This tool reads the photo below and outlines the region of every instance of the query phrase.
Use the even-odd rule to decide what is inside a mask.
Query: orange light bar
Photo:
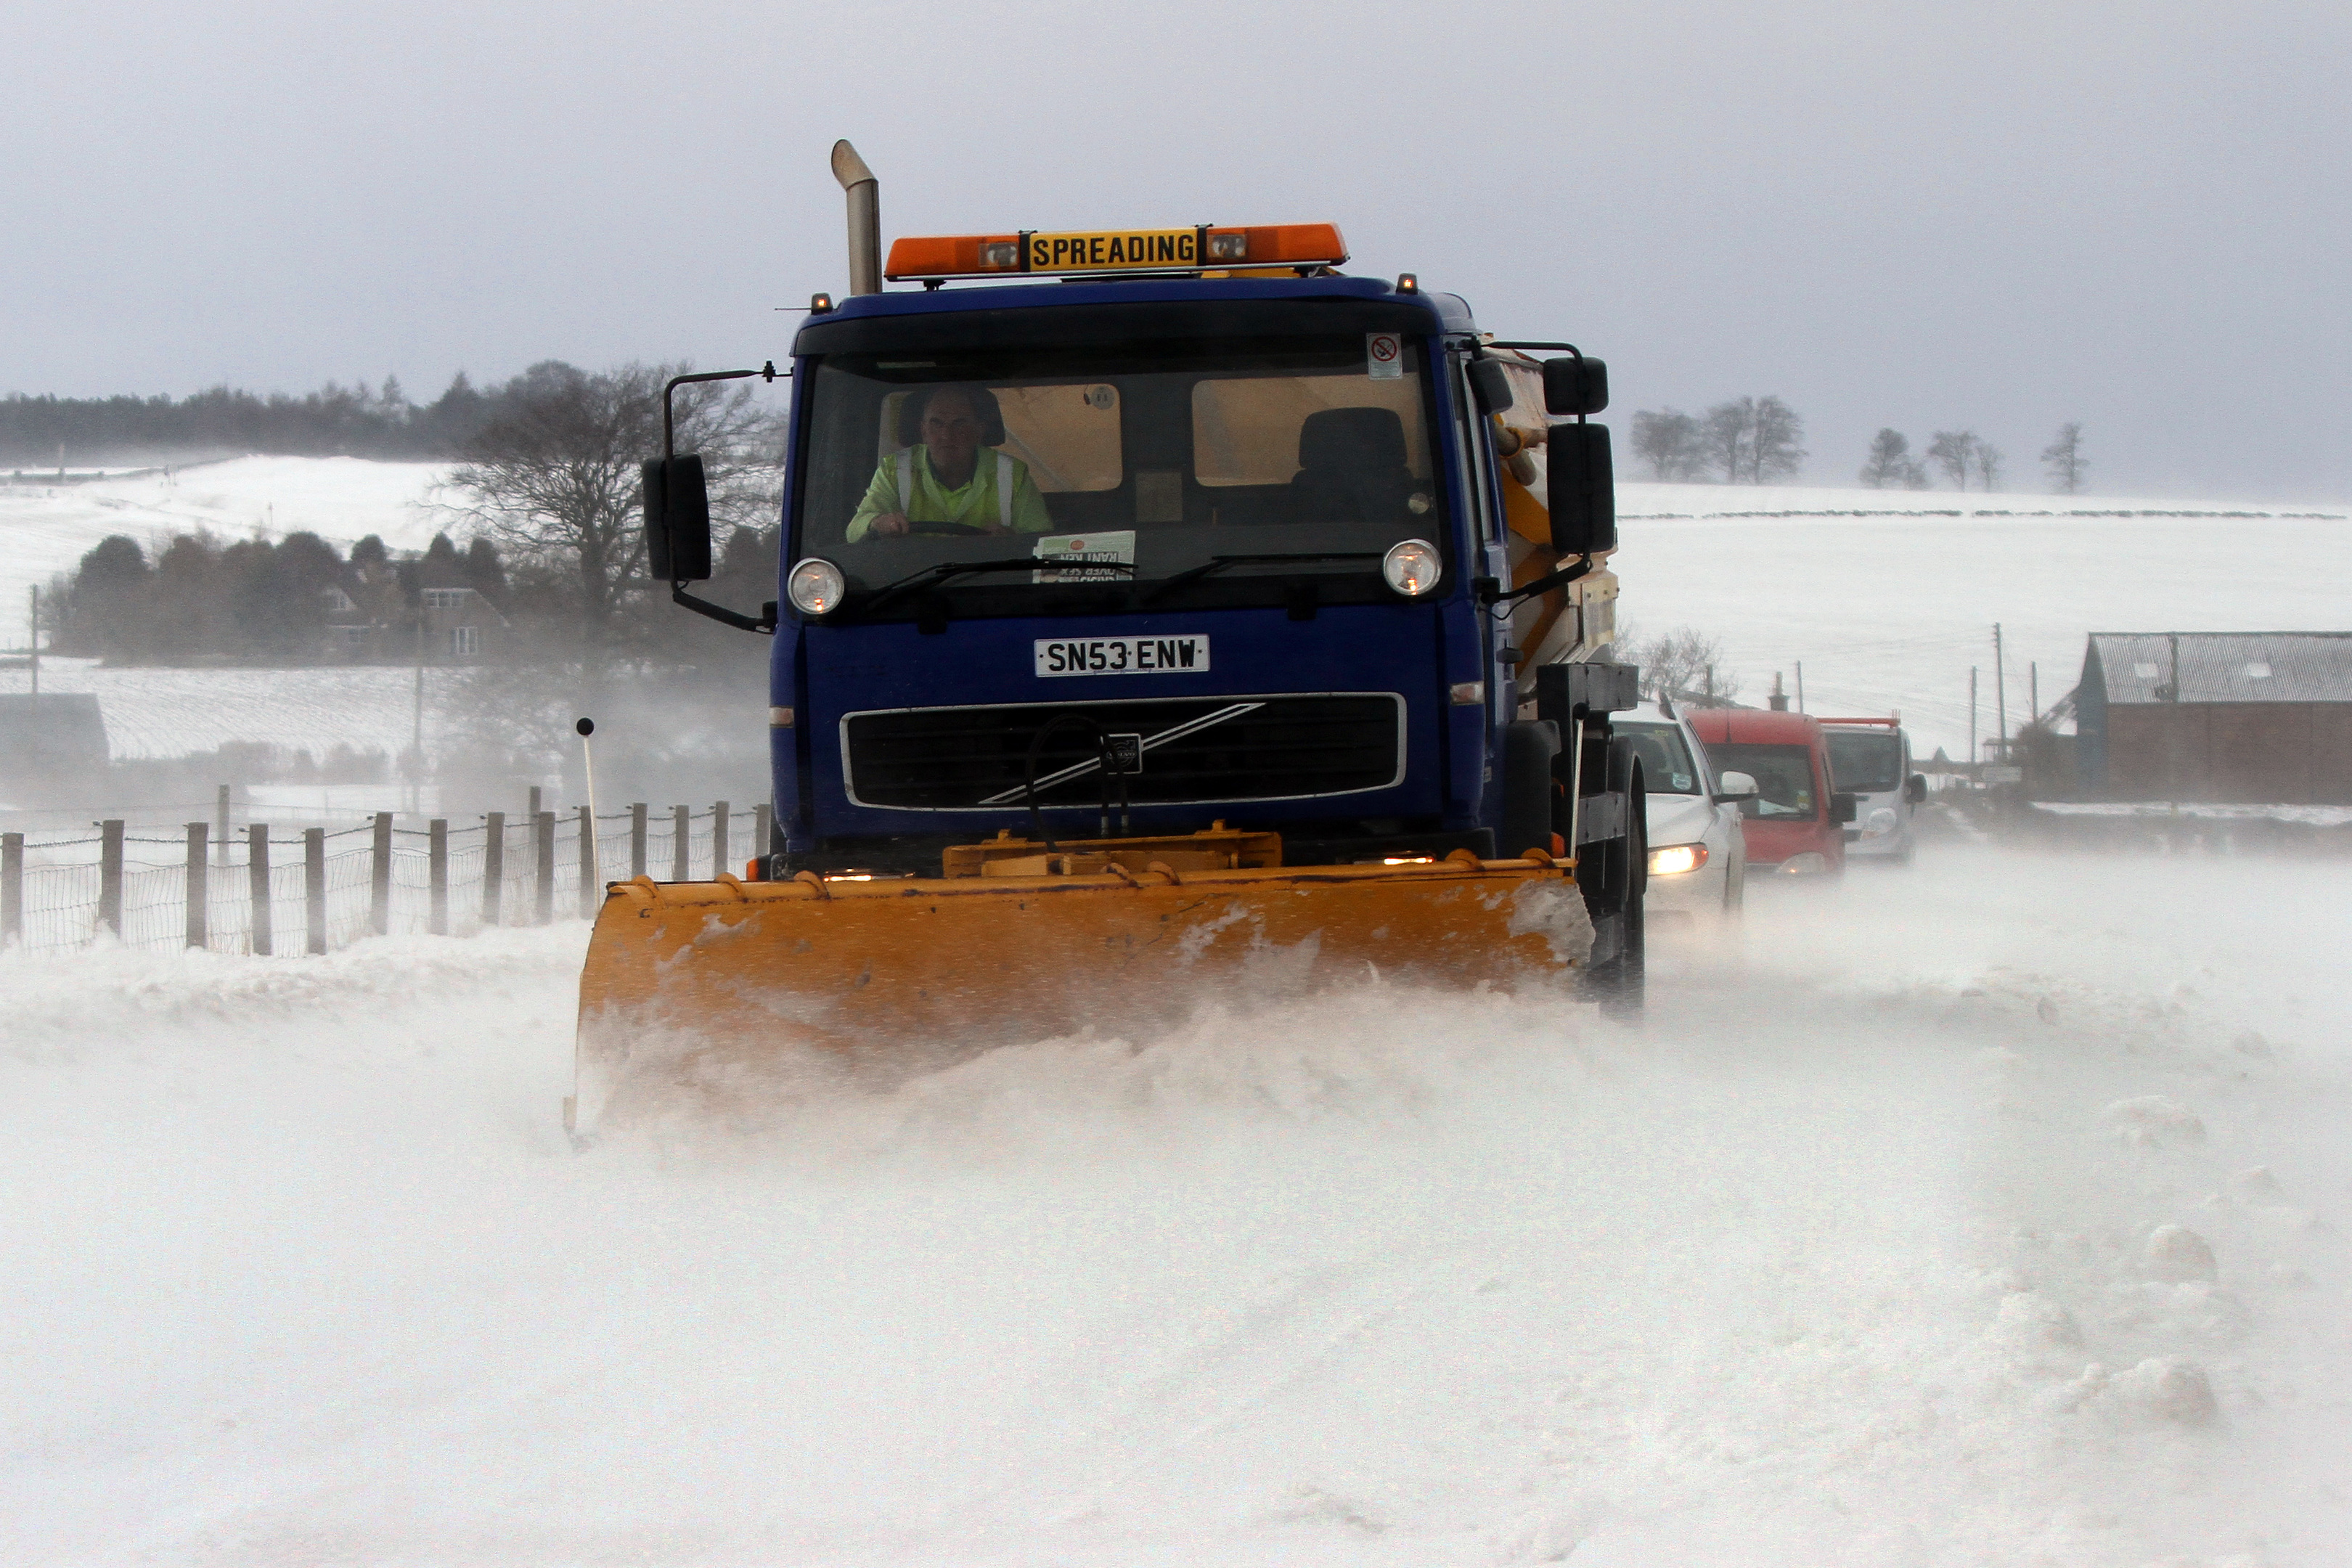
[[[1064,232],[1028,231],[1000,235],[900,237],[893,242],[884,276],[890,279],[1040,274],[1186,270],[1216,268],[1314,267],[1343,263],[1349,256],[1344,240],[1334,224],[1305,224],[1238,227],[1206,226],[1172,229]]]

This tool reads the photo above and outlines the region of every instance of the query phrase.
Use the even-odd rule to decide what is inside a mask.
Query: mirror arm
[[[674,458],[674,392],[682,384],[746,378],[757,375],[771,383],[781,377],[790,377],[790,370],[779,372],[771,359],[760,369],[681,374],[672,378],[666,384],[663,395],[664,430],[664,458],[666,463]]]
[[[772,602],[764,605],[761,616],[756,618],[698,597],[687,592],[685,581],[679,581],[672,584],[672,598],[674,603],[733,628],[772,636],[778,626],[778,605]]]
[[[1525,341],[1498,341],[1482,345],[1486,348],[1506,348],[1522,350],[1562,351],[1572,356],[1580,365],[1585,358],[1579,348],[1569,342],[1560,342]],[[1575,416],[1575,423],[1581,425],[1587,423],[1588,416],[1580,410]]]
[[[1483,577],[1476,580],[1479,601],[1489,605],[1542,594],[1577,580],[1590,574],[1593,565],[1591,555],[1580,555],[1570,565],[1536,579],[1518,588],[1504,592],[1496,579]]]

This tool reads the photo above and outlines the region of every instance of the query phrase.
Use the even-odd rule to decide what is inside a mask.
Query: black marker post
[[[583,835],[582,850],[588,881],[601,880],[601,868],[598,865],[594,825],[597,819],[591,741],[595,727],[592,719],[584,716],[577,720],[574,727],[583,741],[583,763],[590,816],[588,832]]]

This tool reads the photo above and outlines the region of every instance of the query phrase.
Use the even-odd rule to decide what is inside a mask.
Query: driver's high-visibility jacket
[[[1047,533],[1052,526],[1041,496],[1024,463],[1002,452],[983,448],[978,453],[972,478],[961,488],[948,488],[931,467],[925,445],[918,444],[884,458],[845,531],[848,542],[866,539],[875,518],[896,511],[914,523],[939,522],[959,523],[978,529],[1003,527],[1021,533]]]

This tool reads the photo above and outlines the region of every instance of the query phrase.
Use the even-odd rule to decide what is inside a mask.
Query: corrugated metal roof
[[[2090,640],[2099,660],[2107,701],[2112,704],[2293,702],[2352,702],[2352,633],[2276,632],[2249,633],[2092,634]]]

